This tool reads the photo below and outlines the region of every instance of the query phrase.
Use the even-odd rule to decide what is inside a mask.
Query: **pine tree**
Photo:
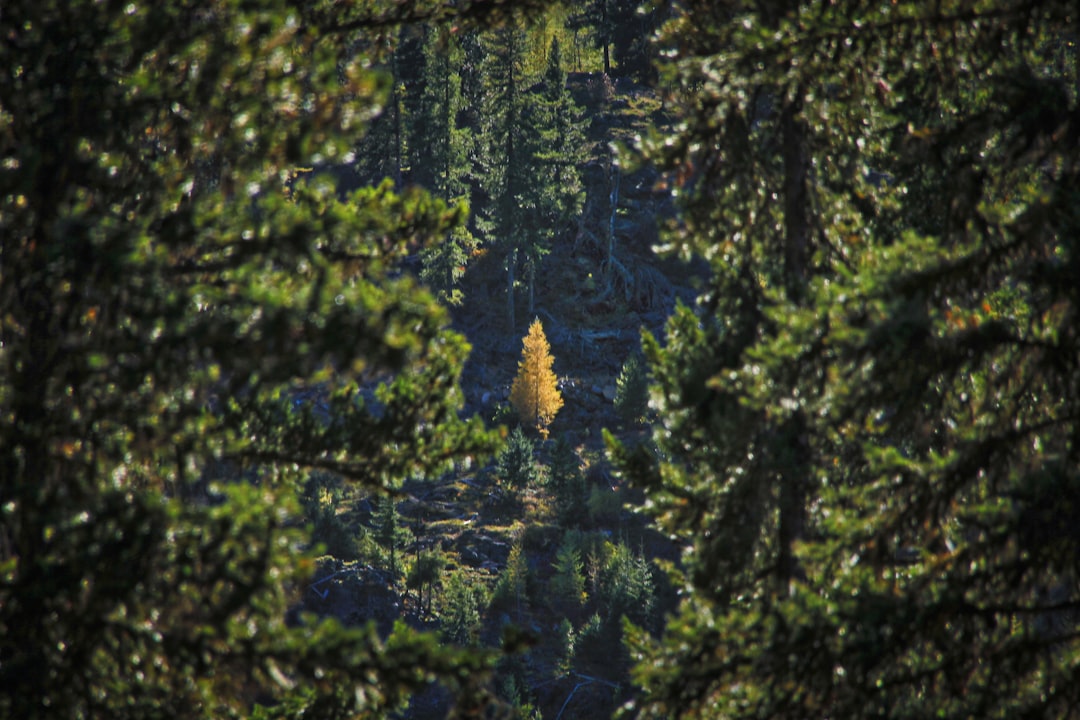
[[[664,14],[662,9],[636,0],[588,0],[575,4],[576,11],[569,17],[568,26],[576,31],[583,29],[587,30],[593,45],[602,51],[602,66],[604,74],[609,76],[632,77],[643,82],[651,80],[655,74],[651,64],[654,56],[649,41],[652,34],[659,26]]]
[[[441,622],[441,634],[450,641],[462,645],[470,645],[475,643],[481,626],[481,611],[488,604],[483,583],[472,581],[463,569],[457,569],[450,573],[439,599]]]
[[[443,240],[421,252],[421,279],[433,290],[440,301],[448,305],[456,306],[464,302],[464,294],[459,287],[460,281],[464,275],[473,253],[478,248],[478,242],[465,225],[453,229]]]
[[[447,558],[440,550],[428,549],[419,553],[409,570],[407,577],[407,587],[417,590],[417,608],[418,614],[430,614],[435,587],[440,581],[447,564]],[[427,593],[427,601],[425,605],[425,589]]]
[[[466,130],[459,126],[459,116],[463,109],[460,68],[463,62],[463,52],[460,42],[448,26],[430,26],[425,29],[422,44],[422,73],[419,83],[417,109],[409,118],[409,152],[410,180],[430,190],[432,194],[449,202],[467,195],[466,178],[468,167]]]
[[[567,532],[557,552],[553,567],[554,573],[551,579],[551,592],[554,600],[564,606],[575,609],[580,608],[585,596],[585,588],[584,565],[581,555],[580,544],[577,534]]]
[[[604,75],[608,76],[612,75],[611,52],[611,45],[613,40],[614,24],[614,0],[588,0],[575,4],[574,11],[568,19],[568,25],[576,34],[582,30],[586,30],[589,39],[594,47],[602,51],[602,68]]]
[[[540,475],[540,470],[534,456],[534,443],[518,428],[514,428],[509,437],[507,444],[499,454],[497,458],[496,468],[500,481],[514,490],[521,491],[536,483]]]
[[[535,319],[523,341],[522,357],[517,374],[511,386],[510,401],[522,422],[533,425],[543,437],[547,438],[547,428],[563,405],[563,400],[557,386],[557,379],[552,369],[554,359],[550,353],[550,348],[539,319]]]
[[[385,86],[386,97],[377,116],[372,120],[370,128],[355,146],[353,163],[357,176],[367,183],[377,183],[388,178],[397,189],[401,190],[410,171],[410,141],[409,128],[412,115],[416,112],[419,100],[417,88],[421,87],[419,72],[421,56],[420,38],[413,29],[404,28],[395,33],[385,35],[376,39],[371,50],[383,58],[377,69]]]
[[[584,189],[579,174],[586,155],[581,113],[566,86],[566,74],[563,69],[558,38],[552,38],[545,73],[538,87],[528,94],[520,119],[525,129],[523,135],[525,172],[531,181],[522,187],[518,200],[523,224],[520,242],[521,254],[525,264],[527,291],[527,311],[530,315],[534,310],[535,278],[542,259],[552,250],[555,240],[568,233],[580,212],[584,199]]]
[[[482,88],[477,99],[480,103],[479,135],[472,167],[480,190],[476,221],[482,243],[501,258],[506,275],[507,329],[513,331],[516,327],[515,295],[526,221],[519,199],[533,180],[528,175],[526,126],[521,122],[527,86],[524,71],[524,57],[526,49],[526,31],[523,23],[513,22],[482,36]]]
[[[616,411],[624,422],[628,424],[636,424],[643,421],[648,411],[649,383],[648,373],[644,360],[635,352],[624,363],[616,380],[616,389],[614,403]]]
[[[646,341],[659,391],[662,430],[653,435],[659,452],[614,450],[623,469],[646,487],[658,522],[690,545],[679,575],[685,599],[658,643],[639,632],[632,638],[640,717],[1074,717],[1080,702],[1080,643],[1076,631],[1080,545],[1077,527],[1078,332],[1076,187],[1080,186],[1076,59],[1065,51],[1078,28],[1071,2],[981,3],[691,3],[669,27],[670,81],[684,89],[685,129],[651,146],[650,156],[680,179],[684,224],[668,237],[675,246],[711,259],[712,279],[695,312],[681,307],[669,321],[664,342]]]
[[[549,467],[548,485],[554,495],[559,524],[564,527],[572,527],[580,524],[587,518],[589,491],[581,466],[581,460],[572,444],[563,436],[556,440]]]
[[[422,193],[367,187],[340,203],[333,187],[299,187],[286,198],[280,179],[295,168],[344,159],[382,98],[366,57],[348,58],[347,27],[391,33],[388,17],[364,4],[300,7],[278,2],[103,3],[86,0],[5,0],[0,17],[0,412],[0,717],[215,717],[260,715],[268,701],[299,716],[387,716],[436,676],[460,688],[462,679],[491,666],[483,653],[447,649],[403,626],[381,639],[374,629],[306,619],[300,628],[285,621],[313,566],[295,487],[309,470],[324,471],[373,488],[418,473],[436,472],[452,458],[492,451],[495,439],[478,420],[463,422],[458,377],[468,350],[464,338],[447,330],[448,316],[411,282],[389,272],[395,259],[448,233],[464,218]],[[378,407],[363,401],[364,370],[389,379],[378,389]],[[450,6],[428,2],[426,15],[442,20]]]
[[[386,553],[386,563],[385,570],[391,574],[392,579],[396,583],[404,573],[402,554],[411,537],[410,531],[402,525],[400,515],[397,509],[397,504],[392,496],[385,495],[378,498],[374,520],[373,536]]]
[[[515,609],[518,621],[521,620],[523,610],[528,607],[529,599],[528,589],[529,575],[528,559],[524,552],[522,541],[520,536],[513,541],[507,561],[496,582],[492,596],[492,605],[502,607],[509,606]]]

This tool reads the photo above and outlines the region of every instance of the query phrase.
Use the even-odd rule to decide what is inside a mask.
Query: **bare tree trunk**
[[[608,238],[607,261],[605,275],[605,293],[611,292],[615,258],[615,226],[619,196],[620,173],[618,165],[612,158],[609,175],[611,189],[609,197],[610,207],[610,212],[608,226]]]

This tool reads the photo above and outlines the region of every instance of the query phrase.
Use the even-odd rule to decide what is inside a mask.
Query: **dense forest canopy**
[[[9,0],[0,7],[0,715],[14,717],[732,717],[1077,717],[1080,704],[1080,214],[1080,23],[1074,3],[1052,0],[632,2],[386,2]],[[542,385],[553,406],[507,432],[523,396],[510,390],[523,334],[543,316]]]

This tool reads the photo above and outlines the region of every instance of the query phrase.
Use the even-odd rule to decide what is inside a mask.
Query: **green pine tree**
[[[482,623],[482,610],[488,605],[484,583],[472,580],[463,570],[459,569],[449,574],[438,602],[441,621],[441,633],[448,641],[462,645],[472,645],[477,642]]]
[[[642,358],[637,353],[633,353],[624,363],[616,381],[616,390],[614,400],[615,409],[624,423],[631,424],[643,422],[648,411],[649,385],[648,371]]]
[[[492,593],[491,602],[492,606],[513,609],[520,623],[523,611],[528,608],[530,599],[528,591],[528,587],[530,576],[527,556],[524,551],[522,539],[518,536],[512,544],[506,564],[497,579]]]
[[[696,312],[681,307],[668,323],[665,343],[646,341],[661,400],[657,451],[613,449],[624,470],[647,488],[660,527],[690,544],[679,574],[685,598],[658,642],[639,632],[631,638],[640,717],[1072,717],[1080,700],[1076,608],[1080,541],[1075,532],[1077,496],[1075,362],[1080,341],[1074,322],[1077,221],[1077,60],[1066,51],[1077,27],[1069,2],[1004,2],[923,4],[692,3],[667,27],[671,85],[684,88],[685,129],[651,146],[647,154],[681,178],[684,223],[668,237],[675,246],[711,259],[713,275]]]
[[[450,201],[467,194],[466,178],[468,170],[466,133],[470,132],[459,125],[459,117],[463,110],[461,67],[465,59],[461,43],[448,26],[432,26],[425,29],[421,53],[422,69],[419,81],[417,109],[409,118],[409,161],[411,181],[428,189],[437,197]]]
[[[587,502],[589,497],[589,489],[582,471],[582,461],[573,445],[563,436],[556,441],[551,457],[547,483],[554,497],[559,524],[564,527],[580,526],[588,516]]]
[[[567,26],[576,32],[584,31],[593,46],[602,52],[602,69],[605,76],[632,77],[644,83],[655,78],[652,64],[656,52],[650,44],[650,36],[659,26],[665,14],[661,8],[634,0],[587,0],[573,4],[574,10],[568,17]]]
[[[423,70],[418,107],[409,122],[410,181],[427,188],[436,196],[458,204],[467,212],[469,131],[459,126],[459,118],[462,112],[461,77],[458,69],[463,61],[463,52],[450,27],[428,27],[423,44]],[[459,283],[478,243],[466,225],[455,228],[443,241],[423,251],[421,277],[436,293],[441,301],[450,305],[459,305],[464,299]]]
[[[535,458],[535,447],[533,441],[523,433],[520,427],[514,427],[509,436],[508,441],[497,457],[496,467],[499,480],[508,487],[519,492],[537,483],[540,476],[540,469]]]
[[[428,549],[420,552],[409,569],[407,577],[407,587],[417,590],[417,608],[418,614],[431,614],[432,599],[437,585],[441,582],[442,576],[447,564],[447,558],[440,550]],[[425,590],[427,601],[425,605]]]
[[[529,93],[520,118],[523,128],[525,174],[531,180],[521,187],[516,202],[522,214],[523,227],[520,237],[520,251],[526,273],[527,303],[526,312],[531,315],[534,311],[536,274],[542,260],[552,249],[556,240],[569,232],[581,211],[584,199],[584,189],[579,175],[586,156],[582,114],[566,87],[566,74],[563,69],[558,38],[553,38],[548,54],[547,67],[537,90]]]
[[[392,32],[393,18],[364,5],[302,8],[274,0],[146,4],[58,0],[10,0],[0,12],[0,439],[0,717],[219,717],[269,713],[257,703],[323,716],[389,715],[435,676],[463,689],[491,667],[485,654],[447,649],[402,626],[385,642],[373,629],[312,620],[290,628],[285,615],[314,566],[295,488],[308,470],[320,470],[372,487],[440,467],[453,458],[491,451],[494,440],[479,421],[463,422],[458,378],[468,347],[430,297],[388,271],[405,250],[440,239],[464,218],[426,195],[369,187],[338,203],[336,189],[314,182],[283,193],[282,177],[322,161],[343,161],[383,96],[367,56],[348,52],[348,29]],[[408,10],[439,18],[452,10],[446,4],[416,3]],[[386,376],[375,407],[365,401],[371,376]]]
[[[550,582],[550,590],[555,601],[564,607],[575,609],[580,607],[585,597],[585,587],[584,564],[582,558],[578,536],[574,533],[566,533],[556,555],[553,565],[554,573]]]
[[[378,498],[375,513],[372,519],[374,523],[373,534],[375,539],[385,552],[385,570],[390,573],[395,582],[404,575],[404,550],[410,542],[412,535],[408,528],[403,526],[394,496],[385,495]]]
[[[480,102],[479,136],[472,168],[480,189],[475,208],[480,239],[487,248],[498,255],[506,273],[507,329],[512,332],[516,326],[515,297],[526,220],[519,198],[533,180],[528,173],[526,128],[521,119],[524,108],[527,82],[524,72],[524,57],[526,49],[526,30],[523,23],[511,22],[482,36],[481,89],[476,101]]]

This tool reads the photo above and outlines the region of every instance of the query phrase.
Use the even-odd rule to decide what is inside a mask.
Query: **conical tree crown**
[[[543,437],[547,435],[547,427],[564,403],[557,386],[557,380],[552,368],[554,360],[550,353],[550,347],[539,318],[535,319],[523,341],[522,359],[519,363],[519,369],[511,388],[510,401],[523,422],[532,422]]]

